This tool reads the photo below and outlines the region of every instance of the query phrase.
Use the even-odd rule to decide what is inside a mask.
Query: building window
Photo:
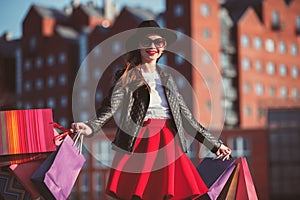
[[[286,76],[287,74],[287,68],[284,64],[280,64],[279,69],[279,74],[282,76]]]
[[[300,193],[298,185],[300,175],[299,171],[300,165],[300,157],[294,152],[299,152],[299,144],[300,136],[298,127],[292,127],[288,128],[281,128],[270,131],[269,141],[270,173],[270,199],[298,199]],[[286,113],[284,114],[288,116],[290,114]]]
[[[206,107],[206,109],[209,113],[211,110],[211,101],[206,101],[205,105]]]
[[[246,106],[245,109],[245,115],[249,117],[250,115],[251,117],[252,111],[252,110],[250,106]]]
[[[277,29],[281,28],[280,27],[280,21],[279,12],[277,11],[273,11],[272,14],[272,28]]]
[[[244,90],[243,88],[244,92],[245,93],[249,93],[251,89],[250,84],[251,83],[248,82],[244,83],[244,88],[243,86]]]
[[[31,69],[31,63],[29,59],[26,59],[24,63],[24,69],[27,71]]]
[[[64,74],[62,74],[60,75],[58,80],[60,85],[62,86],[67,84],[67,76]]]
[[[176,83],[180,89],[184,88],[186,85],[185,79],[181,76],[179,77],[177,77],[176,82]]]
[[[244,34],[242,35],[241,36],[241,45],[244,47],[249,47],[250,43],[250,40],[248,36]]]
[[[275,48],[275,45],[273,40],[271,39],[267,39],[265,42],[265,48],[267,52],[274,52]]]
[[[260,37],[255,37],[253,40],[253,44],[255,49],[261,49],[262,47],[262,41]]]
[[[275,73],[275,64],[271,62],[268,62],[267,65],[267,73],[270,75],[274,75]]]
[[[262,62],[258,60],[255,62],[255,67],[256,71],[261,72],[263,67]]]
[[[47,62],[48,66],[53,66],[55,61],[54,54],[53,56],[52,54],[47,57]]]
[[[43,89],[43,80],[41,78],[37,78],[35,82],[35,88],[38,90]]]
[[[175,63],[178,65],[182,65],[184,62],[184,58],[182,54],[177,54],[175,57]]]
[[[53,88],[55,85],[55,78],[52,76],[51,76],[47,78],[47,85],[49,88]]]
[[[103,178],[101,173],[99,172],[94,172],[93,177],[94,181],[93,179],[94,192],[95,191],[99,194],[96,194],[100,196],[104,186],[103,186],[102,182]]]
[[[115,41],[112,46],[113,53],[117,54],[118,53],[121,51],[121,45],[119,41]]]
[[[177,38],[178,40],[182,40],[185,32],[183,28],[180,27],[176,29]]]
[[[209,39],[211,37],[211,33],[209,29],[208,28],[204,28],[206,29],[203,29],[203,31],[202,35],[204,39]]]
[[[297,33],[300,33],[300,16],[298,16],[300,15],[296,16],[296,29]]]
[[[183,15],[184,12],[183,7],[181,4],[178,4],[174,6],[174,15],[175,17],[179,17]]]
[[[298,67],[297,66],[293,66],[291,70],[291,76],[294,78],[298,78]]]
[[[62,96],[60,99],[60,103],[61,107],[67,107],[68,105],[68,100],[67,96]]]
[[[250,139],[244,137],[238,136],[240,137],[233,137],[228,139],[228,146],[231,147],[232,151],[232,155],[234,158],[245,157],[250,157],[251,152],[250,149]]]
[[[109,141],[105,140],[101,140],[93,143],[93,155],[94,155],[96,159],[95,160],[96,162],[94,163],[95,167],[104,167],[111,166],[112,161],[113,157],[113,153],[111,149],[111,145]]]
[[[82,173],[82,181],[81,188],[80,188],[82,192],[87,193],[89,190],[89,178],[88,173]]]
[[[31,109],[32,107],[31,103],[27,102],[24,104],[24,108],[27,109]]]
[[[242,61],[242,66],[243,70],[247,71],[250,70],[251,65],[250,64],[250,60],[247,58],[243,58]]]
[[[65,64],[67,59],[66,53],[65,52],[61,52],[59,55],[59,63],[61,64]]]
[[[210,11],[211,13],[210,8],[207,4],[202,4],[200,7],[200,12],[202,16],[206,17],[210,16]]]
[[[98,103],[102,101],[103,95],[103,93],[99,90],[97,90],[96,92],[95,99],[97,103],[98,101]]]
[[[260,96],[263,95],[264,91],[264,88],[262,84],[261,83],[257,83],[255,86],[255,89],[256,95]]]
[[[298,48],[297,44],[291,44],[291,48],[290,46],[291,50],[291,54],[294,55],[298,55]]]
[[[36,46],[37,42],[36,37],[32,36],[30,39],[30,49],[33,50],[37,47]]]
[[[294,100],[298,100],[299,98],[299,93],[297,88],[293,88],[292,91],[292,96]]]
[[[282,41],[281,40],[278,44],[278,45],[279,50],[278,48],[280,54],[281,52],[282,54],[286,53],[286,44]]]
[[[96,57],[100,56],[101,54],[101,47],[102,46],[98,45],[93,49],[92,53],[93,51],[93,56]]]
[[[275,87],[274,86],[270,86],[269,89],[269,94],[270,96],[274,96],[276,92]]]
[[[69,125],[68,120],[64,117],[63,117],[59,119],[59,124],[64,127],[67,127]]]
[[[47,106],[51,108],[55,108],[56,103],[55,98],[49,97],[51,98],[48,98],[47,102]]]
[[[202,62],[205,64],[210,64],[211,63],[211,59],[209,53],[204,53],[202,56]]]
[[[260,119],[264,117],[265,113],[265,109],[261,107],[259,107],[258,110],[258,119]]]
[[[287,87],[283,86],[280,88],[280,94],[281,98],[286,98],[288,94],[288,90]]]
[[[37,57],[35,61],[35,64],[36,68],[41,68],[43,63],[42,62],[42,58],[41,57]]]
[[[27,80],[26,82],[25,80],[24,86],[24,90],[28,92],[29,91],[31,90],[32,86],[31,87],[31,82]]]

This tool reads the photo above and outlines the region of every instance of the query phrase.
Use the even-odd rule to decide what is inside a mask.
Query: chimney
[[[88,3],[87,1],[87,6],[90,8],[94,8],[94,2],[93,1],[89,1]]]
[[[115,16],[115,10],[116,10],[114,5],[113,0],[104,0],[104,14],[106,19],[113,20]]]
[[[67,6],[64,8],[64,12],[69,15],[73,12],[73,7],[71,6]]]
[[[74,8],[78,7],[80,4],[79,0],[71,0],[71,6]]]

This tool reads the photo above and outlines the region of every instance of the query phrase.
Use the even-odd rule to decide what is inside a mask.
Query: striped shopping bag
[[[28,110],[18,110],[4,111],[0,112],[0,166],[12,164],[16,164],[31,160],[44,157],[43,153],[54,151],[57,150],[53,141],[54,133],[52,114],[52,109],[30,109]]]

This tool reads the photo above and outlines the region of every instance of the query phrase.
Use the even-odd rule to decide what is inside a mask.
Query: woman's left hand
[[[231,149],[223,144],[221,144],[221,145],[217,152],[215,153],[218,159],[221,158],[224,162],[224,160],[228,160],[230,157],[231,153]]]

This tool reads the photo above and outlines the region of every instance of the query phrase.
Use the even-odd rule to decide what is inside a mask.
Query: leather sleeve
[[[178,93],[178,101],[180,106],[180,110],[182,117],[184,129],[192,136],[200,142],[202,143],[214,153],[217,151],[223,142],[214,136],[196,120],[194,118],[192,113],[186,104],[181,94]]]
[[[114,79],[114,86],[110,88],[109,94],[104,100],[102,104],[98,110],[96,112],[96,118],[90,120],[84,123],[87,125],[92,129],[92,135],[93,135],[99,131],[103,125],[111,119],[116,112],[117,110],[120,106],[123,100],[124,94],[124,89],[123,89],[121,81],[119,80],[122,75],[124,72],[124,70],[120,70],[116,72]]]

